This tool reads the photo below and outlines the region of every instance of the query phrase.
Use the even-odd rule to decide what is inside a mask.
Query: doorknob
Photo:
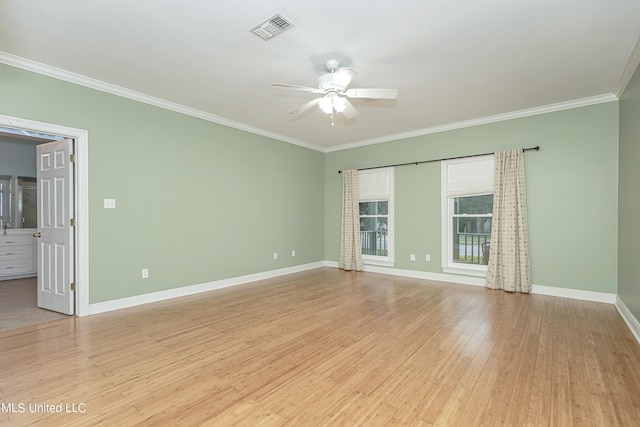
[[[40,238],[41,236],[41,232],[37,232],[33,234],[33,237]]]

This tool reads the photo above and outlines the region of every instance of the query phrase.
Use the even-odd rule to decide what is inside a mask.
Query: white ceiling
[[[0,61],[106,90],[322,151],[327,151],[424,133],[522,110],[601,102],[615,98],[640,33],[640,0],[400,0],[381,2],[358,0],[287,1],[265,0],[225,1],[181,0],[0,0]],[[297,116],[287,113],[316,95],[271,87],[275,82],[312,86],[325,71],[324,63],[333,57],[360,71],[350,87],[398,88],[398,100],[352,101],[361,114],[350,121],[338,116],[333,127],[328,115],[315,108]],[[247,30],[279,12],[296,26],[266,42]]]

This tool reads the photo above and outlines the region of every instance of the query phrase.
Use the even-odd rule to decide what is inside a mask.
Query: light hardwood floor
[[[288,276],[84,318],[72,318],[0,333],[0,399],[3,403],[0,424],[64,426],[112,425],[239,425],[344,426],[442,425],[451,426],[506,425],[640,426],[640,346],[612,305],[535,295],[512,294],[476,287],[323,268]],[[45,405],[64,412],[47,414]]]

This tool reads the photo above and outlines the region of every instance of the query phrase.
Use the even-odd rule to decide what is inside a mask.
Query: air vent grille
[[[261,38],[266,41],[271,39],[277,35],[295,26],[288,20],[279,14],[277,14],[263,22],[251,28],[250,31]]]

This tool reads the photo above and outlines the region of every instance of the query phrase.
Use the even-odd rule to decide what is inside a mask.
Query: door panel
[[[72,140],[61,140],[37,146],[38,166],[37,174],[38,184],[38,236],[38,306],[44,308],[66,314],[74,314],[74,293],[71,289],[71,284],[74,280],[74,251],[73,228],[70,223],[73,213],[73,176],[70,158],[72,151]]]

